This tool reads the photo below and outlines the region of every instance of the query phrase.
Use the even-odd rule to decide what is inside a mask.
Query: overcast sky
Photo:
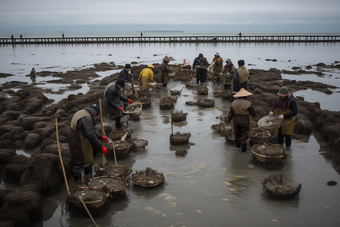
[[[174,0],[170,1],[152,0],[119,0],[57,0],[53,1],[47,0],[0,0],[0,27],[27,26],[81,25],[112,24],[221,24],[225,25],[232,24],[248,25],[267,24],[340,24],[340,0],[243,0],[239,1],[235,0],[215,0],[211,1],[207,0]]]

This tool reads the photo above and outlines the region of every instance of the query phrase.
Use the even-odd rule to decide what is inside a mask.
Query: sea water
[[[15,76],[0,79],[0,84],[14,80],[32,83],[28,75],[33,67],[37,71],[52,71],[65,72],[69,70],[79,70],[90,67],[95,63],[112,62],[118,65],[134,62],[147,65],[155,63],[161,63],[164,56],[172,56],[180,65],[185,58],[191,65],[200,52],[211,62],[217,51],[225,61],[229,57],[237,67],[237,60],[243,59],[247,69],[265,69],[276,68],[280,70],[290,70],[294,67],[300,67],[307,71],[317,71],[316,64],[321,63],[328,65],[340,60],[340,43],[332,42],[325,43],[196,43],[138,43],[116,44],[111,43],[103,44],[54,44],[8,45],[0,46],[0,72],[12,74]],[[306,101],[315,102],[320,102],[321,108],[338,111],[340,110],[340,105],[333,105],[334,101],[340,99],[339,89],[332,89],[333,94],[329,95],[316,91],[300,91],[296,94],[304,96]],[[283,74],[282,78],[300,81],[307,80],[333,85],[340,87],[340,75],[338,69],[326,69],[323,76],[319,77],[312,73],[303,75]],[[108,34],[104,33],[96,34],[78,33],[69,35],[74,37],[83,35],[102,36],[116,36],[139,35],[136,33],[122,33]],[[30,34],[34,37],[39,36],[56,37],[55,33],[49,34]],[[63,84],[48,85],[55,90],[62,88]],[[98,73],[102,78],[117,71]],[[205,33],[205,35],[221,35],[226,33]],[[48,79],[36,77],[37,82],[42,82]],[[184,35],[181,33],[170,33],[169,36]],[[53,99],[57,101],[63,98],[58,99],[58,95],[53,95]],[[149,33],[150,36],[158,35],[165,33]],[[186,35],[198,35],[198,33],[183,33]],[[305,69],[306,66],[312,66],[310,70]],[[80,92],[86,92],[86,88],[82,88]]]
[[[185,101],[197,101],[197,95],[193,89],[186,88],[184,83],[179,81],[170,81],[168,87],[172,90],[183,90],[175,105],[175,110],[182,110],[188,113],[186,122],[174,123],[174,131],[191,132],[190,144],[184,147],[189,151],[186,157],[177,158],[174,153],[180,147],[170,145],[169,140],[171,128],[169,111],[159,109],[159,99],[169,95],[169,89],[163,89],[154,93],[152,107],[143,111],[140,121],[130,121],[128,126],[134,130],[134,137],[148,140],[148,145],[145,150],[132,153],[128,159],[118,162],[131,166],[133,170],[140,170],[151,167],[165,174],[165,184],[155,188],[145,189],[132,185],[127,190],[127,199],[112,204],[104,217],[94,219],[99,226],[275,226],[340,226],[339,209],[340,203],[339,184],[333,187],[325,185],[330,180],[340,181],[339,174],[334,171],[328,159],[318,153],[327,151],[328,147],[317,132],[312,133],[307,143],[295,140],[289,150],[286,165],[282,170],[268,171],[249,163],[251,156],[250,147],[245,154],[233,145],[226,144],[224,138],[210,129],[211,125],[219,123],[218,116],[226,113],[230,106],[228,101],[217,98],[210,92],[206,98],[215,99],[215,108],[208,109],[185,105]],[[267,44],[253,43],[204,43],[200,44],[86,44],[56,45],[14,45],[0,46],[0,72],[14,74],[13,76],[0,79],[1,84],[14,80],[31,82],[27,75],[33,67],[38,71],[54,71],[65,72],[69,70],[88,68],[96,63],[107,62],[114,62],[118,65],[134,62],[141,64],[161,63],[165,55],[174,57],[179,64],[186,58],[192,64],[195,57],[202,52],[210,63],[215,53],[219,52],[223,59],[231,58],[235,65],[239,59],[245,59],[247,69],[268,69],[273,68],[290,70],[294,67],[312,66],[311,72],[316,70],[315,64],[323,62],[328,65],[340,60],[340,43],[271,43]],[[35,226],[92,226],[90,219],[76,217],[65,209],[66,190],[63,186],[56,195],[44,199],[43,217]],[[285,175],[294,181],[302,184],[301,193],[295,198],[288,201],[271,200],[264,191],[260,181],[275,173]],[[299,91],[299,95],[305,95],[305,100],[314,102],[326,95],[320,102],[323,109],[338,110],[338,87],[331,96],[313,91]],[[283,78],[299,80],[311,80],[339,86],[339,71],[334,69],[325,71],[326,76],[318,77],[313,74],[303,75],[283,75]],[[120,70],[114,70],[109,72],[96,72],[101,78]],[[57,100],[67,97],[69,93],[64,93],[50,98]],[[55,89],[62,88],[62,84],[51,85],[46,82],[45,87],[51,86]],[[100,157],[96,157],[95,164],[102,162]],[[37,77],[37,81],[50,79]],[[86,92],[87,87],[83,87],[81,91]],[[324,100],[332,100],[329,105]],[[0,187],[12,187],[5,184]],[[73,184],[73,178],[68,182]],[[74,94],[81,92],[76,90]]]

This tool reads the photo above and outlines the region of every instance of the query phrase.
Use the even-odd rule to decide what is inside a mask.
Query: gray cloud
[[[189,1],[176,0],[163,2],[158,0],[148,0],[144,1],[136,0],[125,1],[107,0],[61,0],[57,1],[37,0],[23,1],[25,0],[0,0],[0,26],[4,27],[19,26],[44,26],[67,25],[124,24],[212,24],[220,25],[237,24],[243,25],[272,24],[330,24],[339,23],[340,19],[339,8],[340,10],[340,0],[326,0],[322,1],[310,0],[287,0],[283,1],[271,0],[256,0],[231,1],[221,0],[209,1],[203,0]]]

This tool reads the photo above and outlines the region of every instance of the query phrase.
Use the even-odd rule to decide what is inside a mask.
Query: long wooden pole
[[[102,116],[102,108],[101,99],[99,99],[100,111],[100,117],[102,132],[103,137],[105,133],[104,130]],[[105,159],[105,155],[103,152],[103,157],[102,166],[104,169]]]
[[[97,225],[94,220],[91,214],[86,206],[86,205],[81,198],[81,196],[78,197],[84,207],[92,221],[95,226],[97,227]]]
[[[64,167],[62,158],[60,148],[59,142],[58,131],[58,123],[57,118],[55,118],[56,126],[56,135],[58,150],[61,164],[63,172],[65,183],[68,194],[70,194],[70,192],[68,184],[66,175]]]
[[[114,155],[115,163],[116,165],[117,163],[115,150],[115,146],[113,140],[112,143]]]

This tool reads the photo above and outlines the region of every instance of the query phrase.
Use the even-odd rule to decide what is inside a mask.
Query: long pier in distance
[[[105,43],[236,43],[240,42],[247,43],[288,43],[324,42],[340,42],[340,35],[269,35],[247,36],[209,36],[204,35],[200,36],[142,36],[120,37],[57,37],[45,38],[47,37],[39,38],[0,38],[0,45],[32,44],[83,44],[90,43],[88,44]]]

